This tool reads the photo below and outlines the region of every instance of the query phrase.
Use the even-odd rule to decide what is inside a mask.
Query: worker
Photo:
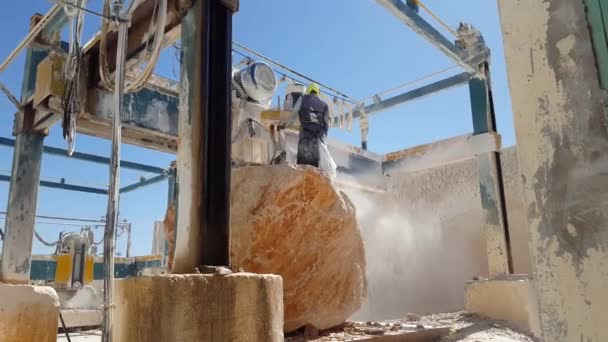
[[[297,164],[302,165],[309,165],[319,167],[320,153],[319,149],[321,143],[324,143],[328,132],[329,124],[329,111],[328,106],[319,96],[320,91],[318,85],[314,82],[309,84],[304,95],[300,97],[293,108],[290,116],[285,123],[280,124],[278,129],[284,129],[293,125],[294,121],[299,117],[300,127],[297,156]]]

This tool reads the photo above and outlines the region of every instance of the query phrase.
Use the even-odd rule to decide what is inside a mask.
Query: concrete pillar
[[[141,342],[189,341],[235,341],[268,342],[283,341],[283,301],[282,280],[280,276],[243,273],[236,273],[228,275],[163,275],[121,279],[116,281],[115,319],[114,339],[118,341]]]
[[[500,153],[496,151],[477,154],[481,203],[483,210],[483,221],[486,244],[486,250],[488,258],[488,269],[490,277],[512,273],[512,264],[510,256],[509,238],[500,157]],[[485,62],[479,65],[479,75],[469,81],[470,96],[473,121],[474,135],[493,133],[497,132],[489,71],[489,63]]]
[[[59,312],[59,300],[57,294],[53,288],[42,286],[18,285],[0,284],[0,341],[7,342],[53,342],[57,341],[57,332]]]
[[[9,191],[5,229],[5,236],[3,242],[2,258],[0,264],[0,281],[10,283],[29,283],[33,239],[34,237],[35,221],[40,174],[43,149],[44,136],[35,132],[25,130],[17,134],[13,154],[13,159],[11,179]]]
[[[199,133],[202,129],[203,121],[200,113],[195,113],[195,108],[200,108],[202,99],[199,93],[200,73],[196,73],[198,67],[202,65],[202,51],[194,49],[194,41],[202,35],[202,24],[197,24],[197,13],[201,11],[202,6],[201,1],[195,1],[193,6],[182,19],[182,27],[181,34],[182,44],[180,74],[178,130],[179,142],[177,150],[177,201],[178,211],[176,215],[176,241],[173,266],[171,272],[176,273],[192,273],[198,265],[198,257],[200,253],[200,247],[198,243],[200,235],[199,227],[201,220],[198,210],[201,202],[201,187],[203,175],[203,165],[198,162],[202,153],[202,137]]]
[[[516,131],[520,166],[529,227],[534,276],[539,302],[541,328],[544,341],[570,341],[601,342],[608,341],[608,325],[605,318],[608,313],[608,204],[608,135],[606,131],[605,93],[601,90],[583,0],[498,0],[499,5]]]

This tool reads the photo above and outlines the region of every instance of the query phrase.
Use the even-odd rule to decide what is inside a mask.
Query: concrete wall
[[[593,1],[571,0],[498,0],[509,80],[525,202],[529,209],[526,214],[529,225],[535,284],[538,293],[543,341],[572,341],[601,342],[608,341],[608,326],[605,319],[608,314],[608,224],[608,134],[606,130],[606,92],[600,89],[598,72],[586,14],[599,15],[598,8],[586,9],[585,4]],[[594,3],[605,5],[605,0]]]
[[[391,176],[385,177],[386,192],[382,194],[356,191],[348,188],[343,189],[355,203],[366,247],[369,298],[365,305],[354,317],[360,319],[375,319],[399,317],[408,312],[418,313],[454,311],[464,309],[464,283],[475,276],[487,276],[488,272],[476,158],[432,168],[411,172],[399,172],[393,168]],[[502,156],[502,163],[506,192],[506,199],[515,273],[530,273],[530,255],[527,242],[527,232],[521,194],[522,186],[518,172],[516,147],[504,149]]]

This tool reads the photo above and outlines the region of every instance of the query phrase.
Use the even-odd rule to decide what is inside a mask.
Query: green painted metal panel
[[[115,278],[124,278],[128,276],[137,275],[135,264],[115,263]],[[94,280],[103,280],[103,263],[94,263]]]
[[[476,78],[472,78],[469,82],[470,98],[473,122],[473,134],[482,134],[493,130],[492,123],[488,110],[488,102],[487,85],[485,79]]]
[[[595,54],[597,67],[599,74],[600,85],[602,89],[608,89],[608,26],[607,28],[608,20],[608,4],[606,0],[584,0],[586,7],[587,16]]]
[[[598,0],[599,2],[602,15],[603,24],[604,28],[604,33],[607,39],[606,39],[608,42],[608,0]]]
[[[30,279],[34,281],[52,281],[55,279],[56,267],[56,261],[52,260],[32,260],[31,264],[30,275]]]

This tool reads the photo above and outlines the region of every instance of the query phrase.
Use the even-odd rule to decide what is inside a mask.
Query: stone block
[[[465,287],[465,311],[492,319],[505,321],[522,331],[530,333],[536,336],[540,336],[540,328],[538,306],[533,281],[526,276],[522,275],[516,276],[507,276],[501,279],[485,280],[468,282]]]
[[[280,165],[276,166],[253,166],[233,169],[232,176],[231,211],[231,263],[249,272],[279,274],[284,282],[284,293],[285,333],[310,324],[321,331],[345,322],[364,302],[367,292],[365,252],[361,234],[357,226],[356,211],[350,199],[340,191],[315,167]]]
[[[363,304],[367,294],[366,264],[363,240],[357,224],[355,207],[347,196],[343,193],[317,168],[305,166],[274,165],[241,167],[232,169],[230,249],[232,266],[260,274],[276,274],[282,277],[284,285],[284,315],[285,331],[290,332],[307,325],[323,330],[343,323]],[[175,248],[175,208],[173,204],[167,210],[164,223],[169,246],[169,265],[173,264],[173,252]],[[187,253],[194,253],[195,249],[188,245]],[[183,231],[177,231],[178,240]]]
[[[283,341],[283,303],[282,280],[280,276],[245,273],[234,273],[229,275],[212,275],[202,274],[180,275],[159,275],[128,278],[116,281],[115,291],[114,340],[119,341],[142,342],[189,341],[222,341],[264,342]]]
[[[0,341],[5,342],[55,342],[57,338],[57,325],[59,314],[59,299],[54,289],[50,287],[42,286],[0,284]]]

